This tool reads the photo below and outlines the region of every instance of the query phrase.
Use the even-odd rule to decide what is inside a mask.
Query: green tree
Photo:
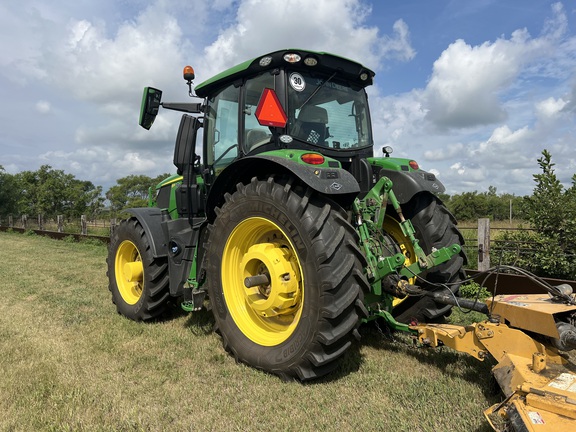
[[[465,192],[461,194],[453,195],[450,200],[448,207],[457,220],[463,221],[466,220],[475,220],[480,217],[485,217],[488,208],[485,194],[480,194],[476,191],[473,192]]]
[[[4,167],[0,165],[0,216],[5,216],[17,213],[17,206],[19,193],[18,182],[14,175],[5,172]]]
[[[110,202],[111,210],[114,215],[128,208],[143,207],[148,206],[149,189],[155,187],[160,181],[169,176],[169,174],[162,174],[154,178],[149,177],[145,175],[131,175],[118,179],[116,185],[111,187],[106,193],[106,197]]]
[[[520,209],[520,204],[523,198],[510,194],[497,195],[497,188],[493,186],[489,186],[488,191],[480,193],[476,191],[472,192],[466,192],[451,196],[446,203],[449,209],[454,215],[456,219],[462,221],[466,220],[470,221],[480,218],[489,218],[493,220],[507,220],[510,216],[510,205],[514,206],[514,219],[522,218],[523,214]]]
[[[570,198],[574,192],[565,191],[563,186],[555,174],[554,168],[555,164],[551,160],[551,154],[545,149],[542,157],[537,160],[539,165],[543,173],[533,175],[536,185],[532,196],[525,200],[524,207],[527,213],[532,226],[539,232],[549,237],[560,234],[564,234],[568,227],[568,218],[574,215],[574,203],[570,202]]]
[[[576,233],[576,174],[572,178],[572,184],[569,188],[565,188],[556,176],[551,154],[544,149],[542,157],[537,160],[542,172],[533,176],[536,183],[532,196],[525,198],[523,204],[524,209],[531,226],[537,231],[531,234],[526,232],[510,233],[504,237],[513,245],[512,250],[501,250],[504,262],[521,266],[539,275],[544,276],[575,279],[576,275],[576,263],[574,259],[576,252],[576,247],[573,240]]]
[[[50,165],[42,165],[38,171],[25,171],[17,174],[19,188],[18,213],[23,214],[34,215],[41,214],[51,218],[61,214],[69,218],[78,217],[82,214],[86,214],[90,211],[96,214],[104,201],[101,197],[102,187],[95,187],[91,182],[78,180],[72,174],[67,174],[62,170],[54,170]]]

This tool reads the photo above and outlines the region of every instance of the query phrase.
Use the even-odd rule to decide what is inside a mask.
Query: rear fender
[[[208,220],[213,221],[215,217],[214,209],[222,205],[225,193],[234,191],[237,183],[248,183],[254,177],[264,178],[277,175],[287,175],[298,179],[317,192],[328,196],[339,204],[345,207],[351,204],[360,191],[359,183],[349,172],[337,166],[318,166],[299,163],[291,160],[289,156],[283,157],[272,155],[261,154],[255,156],[245,157],[226,167],[218,176],[212,186],[208,195],[207,208]]]
[[[384,176],[388,177],[393,183],[393,190],[400,204],[404,204],[410,201],[410,199],[418,193],[426,191],[436,195],[445,191],[445,187],[440,181],[435,178],[435,175],[422,170],[411,172],[400,172],[381,169],[379,173],[380,178]]]
[[[404,204],[410,201],[412,197],[421,192],[429,192],[435,195],[445,192],[445,186],[436,178],[435,174],[419,169],[413,169],[410,165],[410,159],[392,158],[368,158],[367,161],[372,167],[373,173],[377,180],[385,176],[391,180],[393,184],[393,191],[400,204]]]

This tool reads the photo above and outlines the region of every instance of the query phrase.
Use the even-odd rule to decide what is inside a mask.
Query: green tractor
[[[160,107],[183,112],[176,140],[174,158],[177,174],[161,182],[150,195],[150,207],[128,209],[131,217],[121,223],[112,236],[108,260],[109,288],[119,313],[133,320],[150,320],[160,316],[172,301],[191,312],[209,305],[225,349],[239,361],[287,379],[309,380],[331,372],[358,335],[359,324],[380,318],[393,329],[407,329],[409,323],[441,321],[450,311],[464,275],[462,268],[466,260],[456,222],[437,195],[445,190],[434,174],[422,170],[414,160],[389,157],[392,149],[384,147],[385,157],[373,157],[374,145],[366,87],[373,83],[374,72],[358,63],[329,53],[292,49],[271,52],[227,70],[194,87],[197,103],[162,103],[161,90],[145,87],[139,124],[149,130]],[[192,97],[194,69],[186,67],[183,74]],[[201,135],[202,152],[195,151]]]

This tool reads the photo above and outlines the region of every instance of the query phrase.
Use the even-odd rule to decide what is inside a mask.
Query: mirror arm
[[[163,102],[159,105],[166,109],[190,113],[199,113],[203,112],[202,103],[169,103]]]

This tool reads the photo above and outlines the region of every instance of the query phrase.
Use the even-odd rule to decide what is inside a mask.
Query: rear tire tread
[[[271,177],[266,180],[253,179],[248,185],[239,184],[231,200],[227,200],[220,209],[219,216],[210,228],[210,234],[206,248],[208,255],[208,270],[211,275],[221,271],[216,261],[220,249],[211,245],[220,242],[219,232],[230,221],[231,213],[235,210],[234,197],[240,197],[251,202],[276,200],[283,202],[290,217],[297,217],[311,239],[307,253],[313,257],[319,277],[320,303],[314,333],[307,345],[304,354],[276,364],[251,353],[250,347],[246,347],[246,341],[231,340],[225,329],[231,323],[218,323],[220,318],[214,313],[224,348],[240,361],[283,377],[284,379],[295,378],[306,380],[317,378],[335,369],[339,360],[357,336],[357,329],[367,312],[362,303],[363,293],[369,291],[368,283],[361,271],[364,258],[356,245],[357,237],[356,232],[343,217],[343,211],[336,205],[329,204],[324,199],[313,194],[312,190],[285,182],[277,182]],[[212,298],[218,289],[221,296],[220,277],[215,277],[208,290]],[[305,290],[314,289],[307,284]]]

